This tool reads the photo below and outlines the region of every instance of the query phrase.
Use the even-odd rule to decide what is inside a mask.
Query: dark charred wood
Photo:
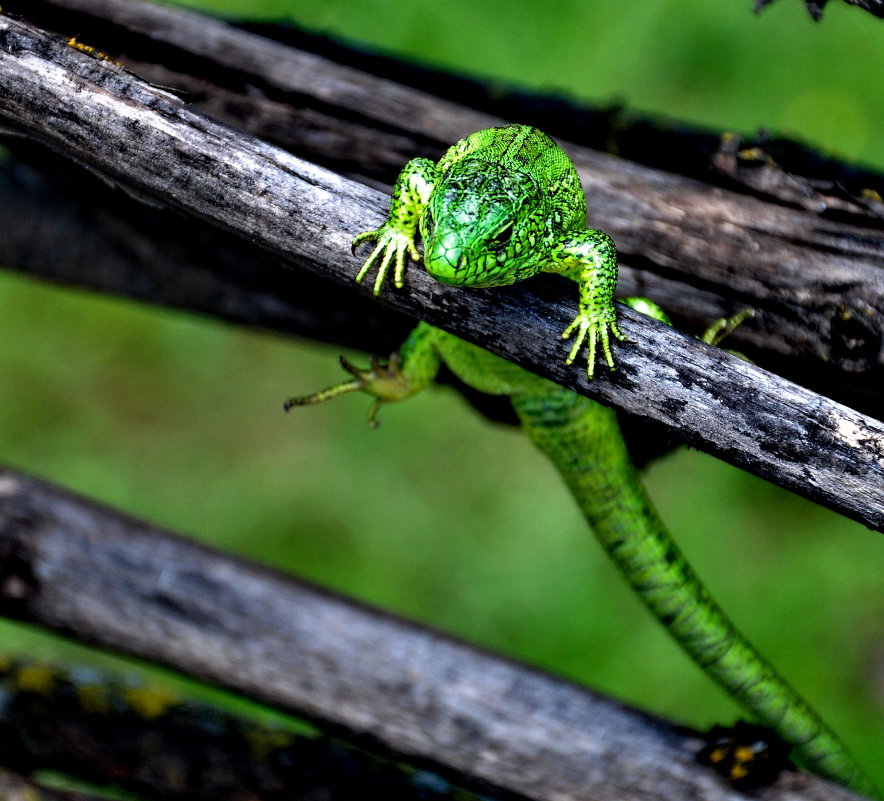
[[[881,0],[844,0],[844,2],[861,8],[878,17],[884,17],[884,2]],[[807,9],[814,20],[819,21],[822,17],[823,11],[829,0],[804,0]],[[756,12],[761,11],[774,0],[756,0]]]
[[[884,528],[884,424],[625,309],[621,312],[622,326],[631,342],[617,347],[618,371],[589,383],[582,372],[565,366],[560,333],[574,316],[573,292],[563,301],[558,281],[536,281],[525,287],[468,291],[442,286],[414,270],[404,290],[384,294],[383,302],[439,326],[566,386],[616,407],[666,425],[686,441],[879,530]],[[359,260],[347,254],[353,233],[377,227],[387,201],[380,193],[215,122],[186,106],[178,98],[4,15],[0,21],[0,118],[137,193],[225,228],[282,257],[351,288]],[[686,254],[708,259],[709,269],[740,293],[802,301],[808,274],[821,270],[810,286],[839,303],[823,313],[865,330],[876,319],[875,291],[884,292],[873,256],[883,242],[874,237],[846,239],[816,220],[796,245],[782,237],[798,211],[733,204],[727,193],[603,156],[578,149],[574,161],[597,166],[583,176],[607,195],[613,220],[646,219],[659,232],[678,226],[681,235],[655,245],[658,264],[673,264]],[[725,220],[724,230],[740,229],[716,256],[708,252],[712,234],[705,220]],[[751,251],[755,264],[772,270],[764,277],[732,272],[730,258]],[[647,181],[644,196],[617,191],[618,182]],[[621,239],[629,250],[630,232],[621,228]],[[808,248],[807,237],[823,238]],[[652,196],[665,205],[653,208]]]
[[[538,801],[620,801],[669,801],[675,798],[734,801],[745,798],[695,759],[705,742],[695,733],[603,697],[591,691],[280,574],[193,543],[19,473],[0,470],[0,612],[94,644],[131,654],[228,688],[310,720],[323,729],[448,775],[453,772]],[[756,791],[759,801],[847,801],[857,796],[816,777],[785,770],[772,786]]]
[[[0,764],[20,772],[51,771],[95,786],[112,787],[145,797],[190,801],[194,799],[276,801],[357,801],[368,796],[397,801],[517,801],[523,797],[482,787],[480,796],[465,787],[478,784],[473,777],[461,776],[459,785],[442,776],[369,752],[336,738],[298,732],[291,726],[262,724],[172,692],[163,684],[126,679],[86,666],[62,669],[32,661],[0,664],[0,686],[4,701],[0,709]],[[18,797],[2,793],[8,788],[0,772],[0,798]],[[67,801],[68,795],[47,796],[50,801]],[[313,728],[301,723],[300,731]]]

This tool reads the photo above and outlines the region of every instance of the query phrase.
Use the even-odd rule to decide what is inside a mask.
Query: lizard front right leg
[[[361,283],[376,264],[378,269],[372,294],[379,295],[391,265],[394,265],[394,285],[398,288],[403,287],[407,253],[414,262],[421,260],[415,241],[418,227],[436,181],[437,166],[427,158],[415,158],[408,162],[400,174],[392,190],[390,209],[386,222],[378,229],[361,233],[354,238],[352,245],[353,253],[364,241],[375,241],[376,245],[355,278],[356,283]]]

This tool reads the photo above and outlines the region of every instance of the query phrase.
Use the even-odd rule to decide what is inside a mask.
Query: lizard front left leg
[[[562,334],[562,339],[575,338],[565,363],[573,363],[585,342],[588,349],[587,378],[591,380],[594,374],[597,349],[600,345],[606,363],[610,369],[614,369],[614,362],[611,350],[611,336],[622,341],[626,339],[617,325],[613,296],[617,280],[617,263],[616,250],[613,240],[601,230],[595,229],[570,234],[552,252],[553,262],[543,271],[563,274],[579,284],[579,313]]]
[[[386,222],[378,229],[361,233],[354,238],[352,245],[353,253],[365,241],[375,240],[376,245],[355,278],[356,283],[361,283],[376,264],[378,268],[372,294],[379,295],[391,264],[394,265],[394,285],[398,288],[403,287],[407,253],[415,263],[421,259],[415,242],[418,226],[427,204],[436,180],[437,168],[433,162],[425,158],[415,158],[408,162],[400,174],[392,190],[390,209]]]

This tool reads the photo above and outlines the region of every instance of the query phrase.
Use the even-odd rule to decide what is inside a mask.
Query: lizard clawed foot
[[[626,337],[620,330],[614,316],[592,316],[581,311],[561,335],[562,339],[568,339],[576,332],[573,344],[565,363],[569,365],[575,361],[585,341],[588,349],[587,366],[587,379],[592,380],[594,376],[597,349],[599,342],[607,365],[610,370],[615,370],[614,361],[611,349],[611,335],[621,341],[625,341]]]
[[[716,347],[723,339],[732,334],[734,330],[746,320],[755,316],[755,311],[751,308],[746,308],[728,317],[720,319],[711,324],[703,333],[699,338],[702,342]]]
[[[420,254],[414,242],[413,237],[392,226],[386,224],[377,230],[364,232],[354,238],[350,249],[355,254],[360,245],[367,241],[376,241],[376,245],[354,279],[357,284],[361,284],[372,268],[377,265],[378,269],[373,288],[373,295],[379,295],[391,265],[394,265],[394,285],[398,288],[404,287],[404,277],[406,266],[406,252],[414,262],[420,261]]]
[[[376,398],[368,413],[369,426],[374,429],[380,424],[376,416],[379,409],[384,403],[401,400],[410,396],[413,392],[401,369],[401,359],[398,353],[394,353],[387,364],[383,364],[375,357],[370,357],[370,365],[368,369],[362,369],[353,365],[342,355],[339,360],[342,368],[353,376],[354,378],[309,395],[292,397],[285,401],[283,408],[287,413],[295,406],[314,405],[351,391],[362,391]]]

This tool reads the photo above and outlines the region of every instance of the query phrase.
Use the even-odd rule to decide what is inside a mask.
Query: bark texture
[[[192,110],[171,93],[143,83],[107,62],[90,57],[22,22],[0,16],[0,118],[135,192],[210,221],[303,266],[351,287],[359,261],[347,254],[353,233],[378,227],[386,201],[381,194],[249,136],[240,134]],[[687,442],[879,530],[884,529],[884,424],[625,309],[620,313],[629,343],[616,348],[619,370],[589,384],[581,370],[566,367],[560,334],[574,315],[573,298],[565,301],[545,283],[507,289],[465,291],[443,286],[418,271],[412,271],[406,289],[383,296],[391,306],[424,319],[567,386],[625,411],[663,423]],[[596,155],[614,177],[631,172]],[[643,199],[616,194],[624,207],[640,207]],[[699,232],[681,242],[690,249],[700,247]],[[661,173],[657,188],[664,188],[672,180]],[[691,193],[683,190],[680,203],[689,205]],[[855,269],[877,270],[859,259]]]
[[[667,801],[684,798],[712,801],[739,801],[746,798],[694,761],[704,741],[693,732],[612,701],[578,686],[277,573],[190,542],[8,469],[0,473],[0,612],[86,641],[135,655],[237,691],[335,730],[417,762],[457,772],[538,801]],[[849,801],[853,794],[816,777],[786,771],[772,787],[757,791],[759,801]]]

